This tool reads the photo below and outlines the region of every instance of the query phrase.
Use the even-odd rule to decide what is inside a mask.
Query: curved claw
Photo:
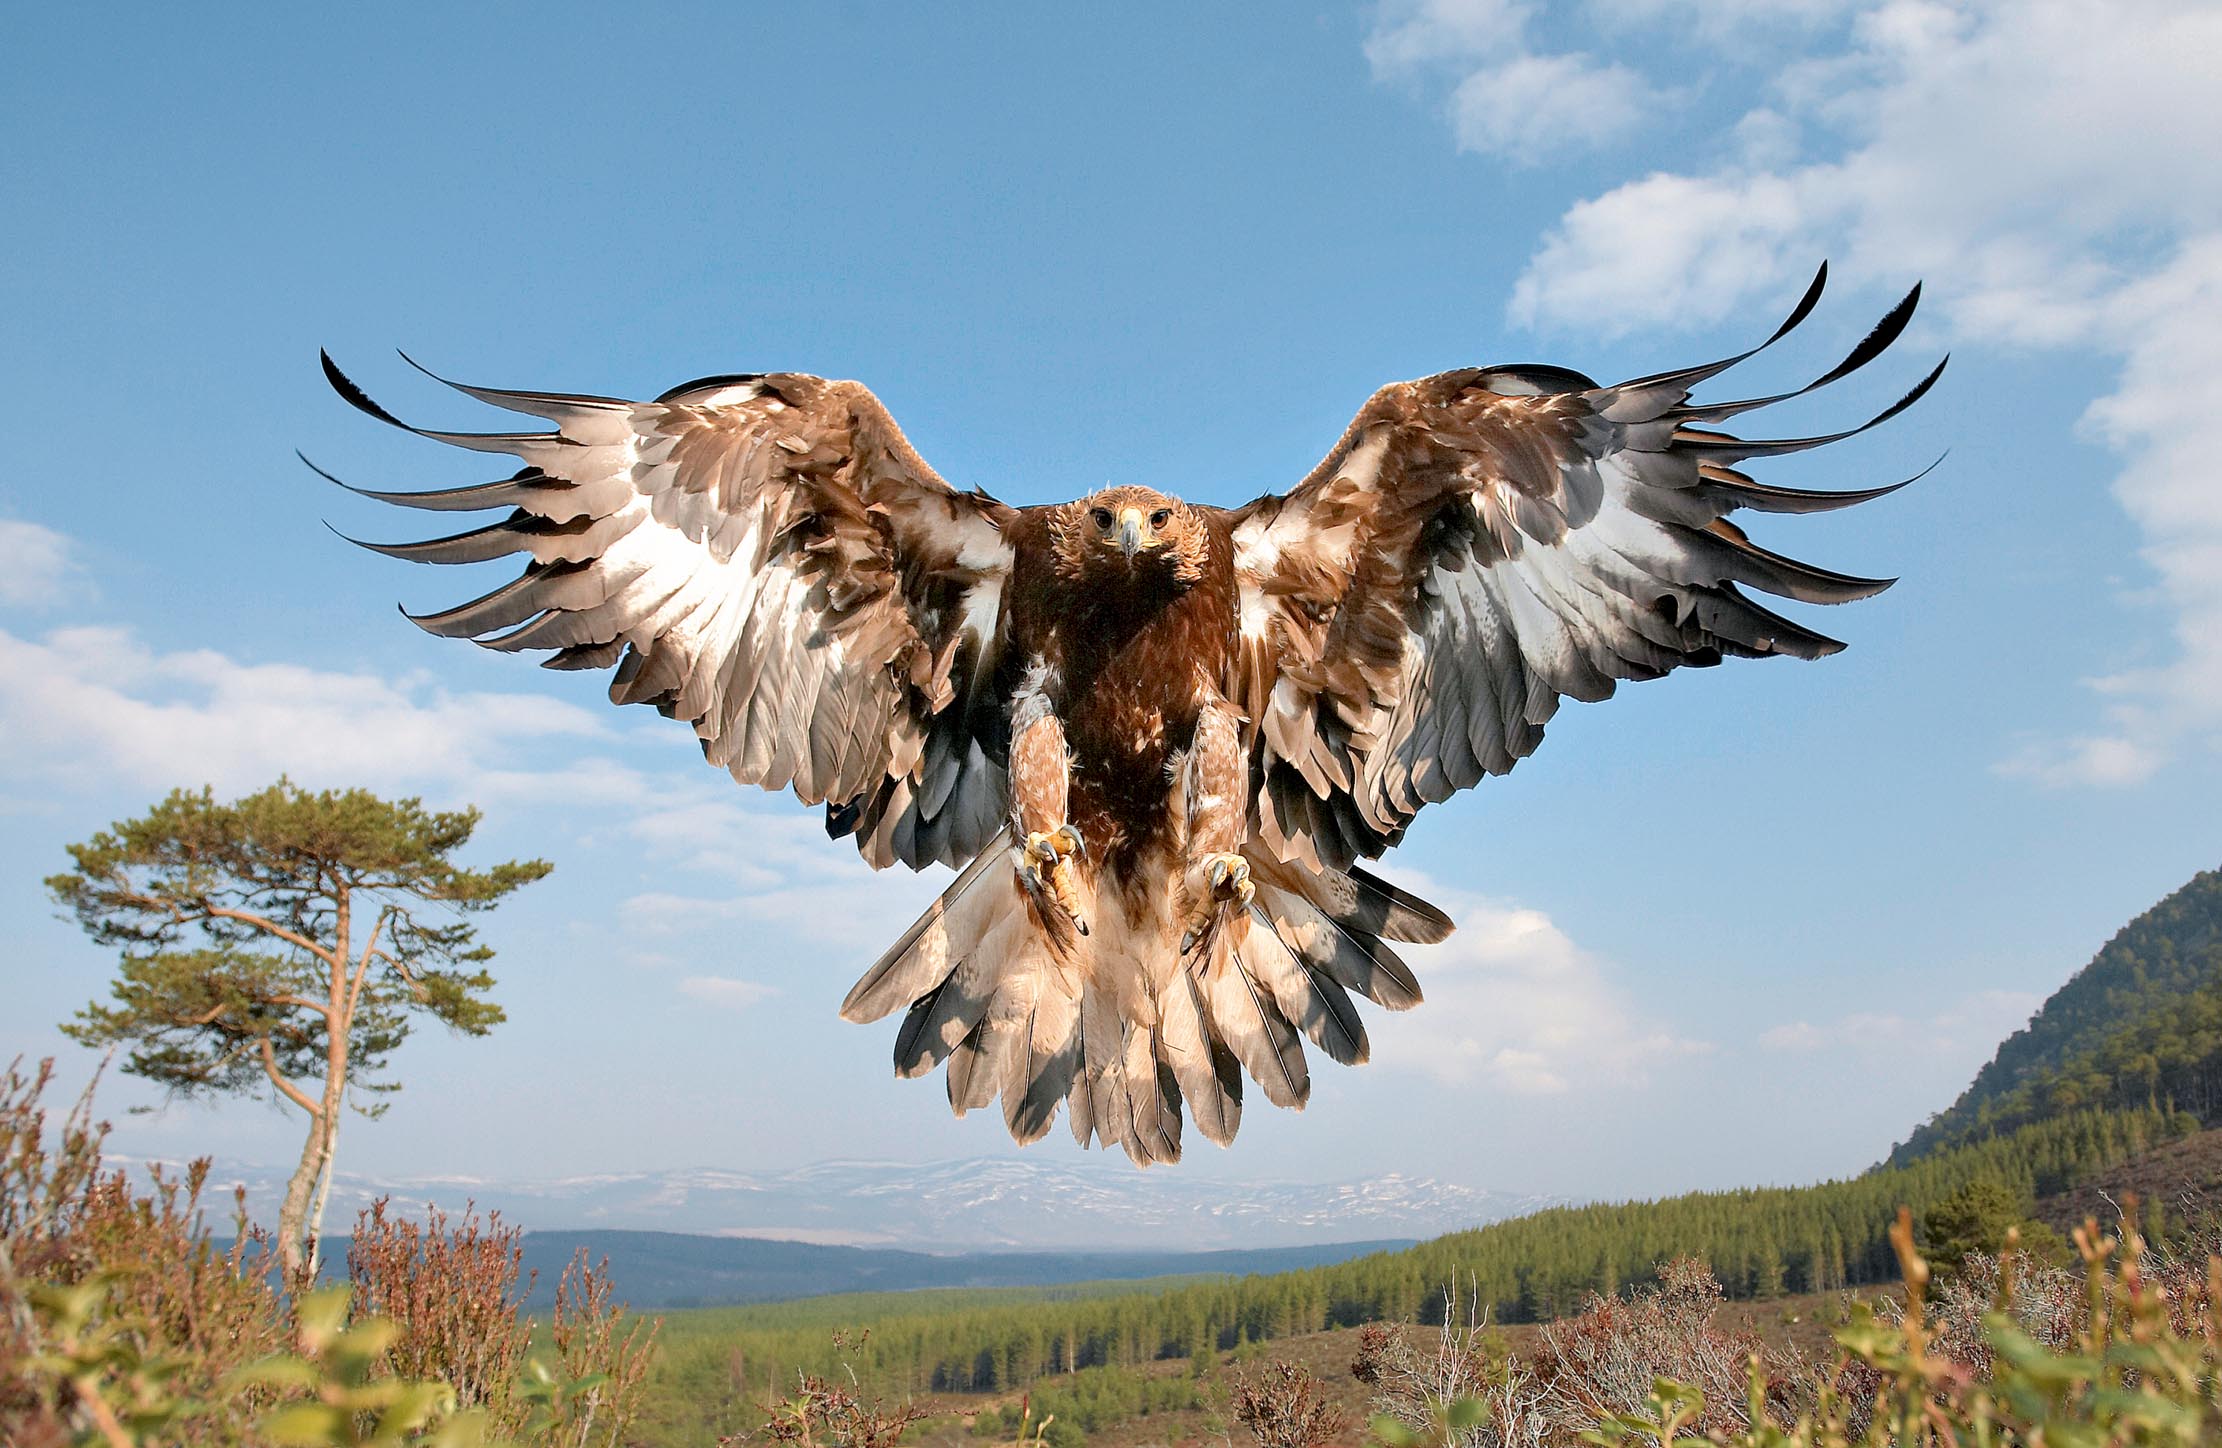
[[[1233,901],[1246,908],[1254,898],[1255,887],[1250,878],[1249,862],[1239,854],[1225,853],[1212,856],[1206,870],[1206,878],[1214,900],[1221,902]]]
[[[1190,866],[1190,873],[1191,919],[1180,939],[1180,954],[1187,958],[1224,927],[1239,930],[1256,892],[1248,860],[1237,852],[1216,852],[1205,856]]]
[[[1077,857],[1085,862],[1089,858],[1084,839],[1075,826],[1066,822],[1049,831],[1028,833],[1024,843],[1026,852],[1048,864],[1067,857]]]
[[[1086,860],[1085,845],[1078,831],[1068,823],[1048,832],[1028,832],[1019,849],[1018,873],[1021,884],[1043,909],[1056,911],[1082,937],[1089,936],[1090,928],[1081,912],[1068,861],[1073,856]]]

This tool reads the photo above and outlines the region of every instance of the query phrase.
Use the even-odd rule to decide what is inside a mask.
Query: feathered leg
[[[1089,934],[1072,860],[1086,858],[1084,841],[1067,816],[1070,759],[1064,730],[1043,692],[1037,687],[1021,691],[1014,704],[1010,772],[1016,871],[1046,935],[1061,952],[1069,947],[1074,937]]]
[[[1238,943],[1254,893],[1249,863],[1241,853],[1247,773],[1238,716],[1222,699],[1204,707],[1178,785],[1186,828],[1185,868],[1182,879],[1183,932],[1181,950],[1188,957],[1218,933],[1228,933]]]

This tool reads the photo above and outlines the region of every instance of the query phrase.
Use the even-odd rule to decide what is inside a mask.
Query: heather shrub
[[[207,1163],[196,1163],[181,1176],[157,1171],[148,1194],[134,1194],[124,1171],[106,1169],[101,1152],[107,1127],[93,1118],[90,1087],[53,1131],[40,1101],[52,1078],[51,1061],[26,1074],[18,1060],[0,1074],[0,1416],[10,1448],[41,1448],[78,1441],[88,1425],[158,1426],[172,1438],[215,1442],[236,1441],[270,1400],[267,1393],[224,1391],[232,1374],[293,1341],[290,1313],[272,1282],[266,1241],[242,1229],[228,1252],[216,1248],[201,1219]]]
[[[1975,1259],[1932,1299],[1930,1266],[1915,1247],[1912,1217],[1903,1211],[1892,1233],[1907,1292],[1902,1306],[1858,1310],[1835,1336],[1841,1355],[1805,1405],[1791,1412],[1771,1403],[1756,1359],[1747,1378],[1745,1426],[1697,1435],[1710,1409],[1709,1395],[1699,1386],[1661,1378],[1640,1410],[1607,1414],[1579,1440],[1604,1447],[1714,1443],[1746,1448],[1973,1448],[1977,1445],[2206,1445],[2222,1438],[2222,1258],[2209,1258],[2201,1271],[2184,1258],[2149,1258],[2138,1235],[2108,1236],[2092,1222],[2074,1232],[2081,1273],[2027,1261],[2009,1247],[2003,1259]]]
[[[516,1231],[469,1215],[455,1228],[436,1213],[422,1226],[367,1212],[351,1258],[352,1286],[316,1291],[280,1282],[273,1249],[238,1213],[233,1247],[219,1251],[201,1216],[205,1161],[178,1176],[157,1171],[143,1194],[101,1160],[106,1127],[92,1119],[90,1089],[53,1134],[39,1100],[51,1080],[51,1062],[27,1076],[18,1062],[0,1076],[0,1440],[10,1448],[57,1448],[66,1444],[426,1444],[462,1448],[493,1436],[554,1448],[617,1448],[637,1411],[655,1325],[626,1318],[612,1305],[606,1269],[576,1258],[564,1275],[545,1351],[531,1352],[536,1323],[518,1316]]]
[[[1302,1366],[1276,1360],[1242,1374],[1234,1385],[1233,1414],[1248,1429],[1261,1448],[1321,1448],[1339,1441],[1350,1425],[1347,1415],[1330,1401],[1317,1377]]]
[[[1753,1419],[1744,1392],[1756,1373],[1764,1384],[1763,1401],[1781,1408],[1804,1396],[1804,1365],[1770,1353],[1754,1334],[1727,1331],[1714,1322],[1725,1293],[1706,1265],[1687,1258],[1660,1264],[1657,1283],[1619,1299],[1594,1296],[1578,1315],[1546,1327],[1534,1356],[1541,1418],[1554,1432],[1586,1427],[1611,1414],[1641,1408],[1661,1378],[1687,1384],[1703,1394],[1708,1408],[1694,1425],[1703,1432],[1722,1436],[1746,1429]]]
[[[541,1363],[537,1381],[552,1380],[570,1385],[569,1410],[563,1420],[565,1431],[555,1435],[553,1448],[587,1448],[594,1444],[624,1444],[645,1403],[647,1378],[662,1320],[627,1315],[612,1299],[613,1286],[606,1256],[594,1264],[583,1247],[575,1254],[559,1280],[548,1336],[555,1361]]]
[[[1577,1314],[1545,1327],[1530,1354],[1516,1358],[1472,1309],[1461,1323],[1453,1296],[1443,1324],[1423,1347],[1406,1330],[1380,1325],[1363,1331],[1353,1374],[1373,1388],[1376,1434],[1395,1441],[1438,1442],[1457,1448],[1530,1448],[1572,1442],[1606,1416],[1642,1410],[1662,1378],[1692,1383],[1707,1394],[1708,1409],[1691,1427],[1714,1435],[1739,1431],[1751,1422],[1744,1396],[1755,1363],[1761,1370],[1765,1404],[1790,1405],[1806,1392],[1804,1365],[1768,1353],[1753,1335],[1725,1330],[1714,1321],[1725,1294],[1708,1268],[1692,1259],[1660,1264],[1655,1283],[1612,1298],[1594,1294]]]
[[[1542,1395],[1532,1369],[1512,1356],[1503,1339],[1490,1328],[1485,1314],[1469,1302],[1462,1315],[1456,1291],[1446,1292],[1443,1319],[1432,1334],[1420,1335],[1406,1327],[1375,1323],[1360,1330],[1360,1349],[1351,1366],[1352,1375],[1372,1390],[1369,1406],[1375,1436],[1391,1443],[1435,1442],[1451,1448],[1534,1448],[1545,1441]]]
[[[346,1256],[355,1309],[391,1320],[397,1329],[386,1356],[394,1372],[407,1376],[439,1377],[453,1388],[462,1407],[487,1407],[496,1423],[508,1426],[510,1392],[518,1379],[530,1341],[531,1322],[522,1315],[522,1301],[533,1285],[533,1275],[522,1273],[521,1229],[504,1227],[497,1212],[482,1221],[470,1207],[455,1225],[438,1208],[428,1208],[422,1223],[389,1215],[387,1199],[381,1198],[359,1214]]]
[[[927,1415],[909,1400],[891,1408],[859,1386],[855,1372],[844,1365],[840,1380],[798,1371],[795,1391],[763,1408],[764,1422],[753,1436],[756,1441],[796,1445],[800,1448],[894,1448],[911,1427]],[[831,1340],[835,1352],[843,1357],[865,1346],[870,1336],[836,1332]],[[747,1442],[747,1435],[720,1436],[721,1446]]]
[[[1617,1298],[1595,1297],[1579,1315],[1548,1326],[1527,1355],[1505,1353],[1473,1315],[1417,1344],[1410,1330],[1381,1326],[1365,1330],[1352,1372],[1375,1390],[1373,1440],[1397,1448],[1426,1443],[1462,1448],[1916,1448],[2111,1448],[2115,1445],[2198,1446],[2222,1440],[2222,1220],[2208,1213],[2155,1249],[2128,1226],[2141,1218],[2128,1201],[2119,1237],[2088,1223],[2074,1233],[2073,1267],[2024,1252],[2010,1231],[1999,1255],[1965,1252],[1958,1271],[1935,1282],[1904,1211],[1889,1235],[1900,1261],[1905,1297],[1850,1304],[1827,1361],[1809,1361],[1717,1324],[1721,1292],[1708,1270],[1693,1262],[1666,1263],[1656,1284]]]
[[[891,1409],[859,1393],[853,1383],[845,1385],[811,1375],[803,1375],[794,1394],[771,1406],[758,1436],[761,1441],[799,1445],[803,1448],[894,1448],[912,1424],[924,1416],[923,1411],[907,1403]]]

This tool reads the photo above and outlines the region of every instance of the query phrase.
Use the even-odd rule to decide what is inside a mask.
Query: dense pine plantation
[[[1900,1166],[1928,1153],[2076,1110],[2166,1102],[2190,1111],[2210,1126],[2222,1121],[2222,871],[2201,873],[2118,932],[2045,1006],[2026,1028],[2009,1037],[1955,1104],[1919,1128],[1889,1158]]]
[[[669,1441],[690,1441],[704,1429],[730,1431],[749,1424],[747,1404],[793,1384],[797,1370],[831,1375],[852,1367],[863,1385],[891,1395],[1011,1390],[1045,1377],[1098,1367],[1125,1368],[1296,1334],[1377,1321],[1439,1320],[1447,1285],[1507,1322],[1547,1320],[1577,1310],[1592,1292],[1608,1293],[1651,1276],[1657,1263],[1686,1254],[1710,1263],[1731,1296],[1750,1297],[1894,1281],[1898,1270],[1884,1231],[1901,1203],[1918,1212],[1977,1177],[1999,1178],[2026,1198],[2064,1190],[2085,1176],[2196,1129],[2189,1114],[2147,1109],[2078,1113],[1851,1179],[1814,1186],[1701,1193],[1660,1201],[1562,1208],[1330,1267],[1067,1301],[1013,1301],[1001,1294],[927,1304],[902,1293],[833,1304],[727,1310],[696,1328],[684,1313],[671,1321],[652,1394]],[[841,1346],[831,1339],[836,1326],[852,1329]]]

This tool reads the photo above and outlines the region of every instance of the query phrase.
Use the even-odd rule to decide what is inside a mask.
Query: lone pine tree
[[[284,780],[257,793],[219,804],[210,790],[176,791],[149,811],[69,848],[76,870],[47,879],[47,888],[99,944],[121,949],[120,970],[108,1003],[91,1003],[62,1029],[81,1044],[129,1046],[124,1070],[187,1096],[268,1091],[306,1113],[310,1128],[281,1209],[278,1239],[287,1271],[312,1270],[342,1112],[348,1105],[371,1117],[383,1110],[360,1096],[399,1089],[380,1074],[420,1013],[469,1035],[484,1035],[505,1016],[486,995],[494,983],[468,914],[485,911],[552,868],[539,859],[468,870],[453,861],[480,821],[478,810],[427,811],[416,798],[389,802],[361,789],[310,793]]]

